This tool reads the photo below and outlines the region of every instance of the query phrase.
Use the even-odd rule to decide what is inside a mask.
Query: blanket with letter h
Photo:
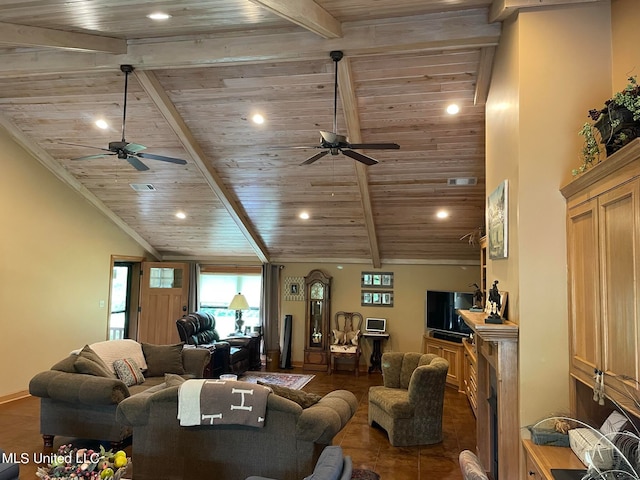
[[[263,427],[266,412],[267,398],[272,389],[253,383],[238,381],[229,381],[209,379],[190,379],[181,384],[178,393],[178,419],[182,426],[234,424],[258,427]]]

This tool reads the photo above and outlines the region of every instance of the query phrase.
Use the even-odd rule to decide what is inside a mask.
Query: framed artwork
[[[304,301],[304,277],[286,277],[284,283],[284,301]]]
[[[366,287],[387,288],[393,288],[394,278],[393,272],[362,272],[361,277],[361,287],[366,288]]]
[[[374,306],[389,307],[393,307],[394,295],[392,291],[367,291],[363,290],[361,293],[361,306]]]
[[[504,180],[487,198],[487,206],[488,248],[490,259],[504,259],[508,257],[508,181]]]

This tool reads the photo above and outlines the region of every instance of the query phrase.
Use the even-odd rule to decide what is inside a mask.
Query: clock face
[[[324,286],[320,283],[313,283],[310,288],[310,295],[311,299],[318,300],[322,300],[324,295]]]

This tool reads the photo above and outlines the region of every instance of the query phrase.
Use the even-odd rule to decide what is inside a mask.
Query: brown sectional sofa
[[[345,390],[333,391],[321,398],[318,403],[304,409],[298,403],[274,394],[269,394],[264,427],[259,428],[236,425],[222,425],[182,427],[177,419],[179,386],[170,386],[160,391],[148,392],[125,399],[119,404],[117,410],[117,421],[133,429],[133,456],[135,463],[135,480],[170,480],[223,478],[227,480],[243,480],[252,474],[285,480],[298,480],[311,473],[324,447],[331,444],[334,437],[347,423],[355,413],[358,403],[353,393]]]
[[[76,365],[79,356],[73,353],[56,364],[49,370],[39,373],[29,382],[29,394],[41,398],[40,427],[45,446],[52,447],[54,435],[58,435],[111,442],[115,447],[132,434],[131,426],[119,424],[116,420],[116,411],[118,404],[124,400],[138,395],[146,391],[157,391],[165,387],[163,370],[174,370],[167,373],[179,373],[188,378],[202,378],[204,369],[210,360],[209,350],[192,348],[182,348],[182,345],[166,346],[148,346],[146,357],[149,361],[143,384],[128,386],[114,374],[110,372],[99,375],[99,371],[91,373],[78,373]],[[111,342],[128,342],[129,347],[135,347],[133,340],[115,340]],[[101,345],[107,343],[114,347],[125,343],[100,342]]]

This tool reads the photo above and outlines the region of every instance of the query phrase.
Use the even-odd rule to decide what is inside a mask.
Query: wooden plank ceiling
[[[479,250],[461,237],[483,226],[485,198],[484,149],[484,107],[494,49],[499,39],[501,24],[489,22],[489,11],[497,18],[507,9],[488,0],[377,0],[374,7],[366,0],[259,0],[155,1],[152,9],[172,15],[167,21],[155,22],[145,16],[152,12],[149,2],[133,0],[107,0],[99,3],[86,0],[15,1],[0,3],[0,121],[10,134],[54,173],[87,198],[160,259],[263,262],[310,261],[385,263],[475,263]],[[379,164],[367,167],[343,155],[328,155],[307,167],[299,164],[319,150],[285,148],[319,145],[319,130],[333,130],[334,64],[328,53],[340,49],[346,55],[339,65],[337,132],[348,136],[351,142],[397,142],[401,149],[362,152],[379,160]],[[146,145],[150,153],[186,159],[186,166],[145,159],[150,171],[140,172],[115,156],[82,161],[72,159],[101,151],[68,143],[107,148],[108,142],[121,140],[124,82],[121,64],[132,64],[136,71],[129,77],[126,118],[126,141]],[[476,186],[448,186],[448,178],[476,177]],[[136,192],[129,184],[152,184],[156,191]],[[449,102],[460,105],[459,115],[444,113]],[[105,118],[110,127],[103,131],[93,126],[97,118]],[[260,126],[251,121],[253,113],[262,113],[266,122]],[[448,210],[448,219],[436,219],[437,210]],[[182,221],[174,216],[179,210],[187,215]],[[303,211],[310,213],[307,221],[297,217]]]

